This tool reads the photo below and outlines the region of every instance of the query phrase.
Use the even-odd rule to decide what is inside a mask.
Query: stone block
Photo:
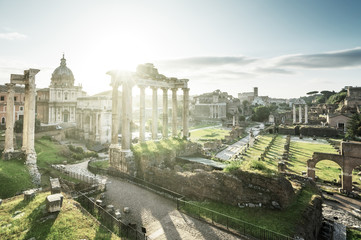
[[[61,186],[58,178],[50,178],[50,184],[51,190],[51,194],[54,194],[61,193]]]
[[[124,207],[123,212],[126,213],[130,213],[130,208],[128,207]]]
[[[31,190],[24,191],[24,201],[28,201],[32,200],[35,196],[36,195],[36,191],[33,189],[29,189]]]
[[[47,196],[46,201],[46,208],[47,212],[51,213],[55,212],[59,212],[61,210],[63,199],[63,195],[61,194],[54,194]]]
[[[114,206],[112,205],[107,205],[106,207],[106,211],[110,213],[113,213],[114,211]]]
[[[114,214],[115,218],[119,220],[120,218],[121,220],[121,213],[119,209],[118,209],[116,210],[115,210]]]

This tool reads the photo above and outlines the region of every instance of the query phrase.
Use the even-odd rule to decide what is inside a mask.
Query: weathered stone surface
[[[126,213],[130,213],[130,208],[128,207],[124,207],[123,212]]]
[[[299,223],[297,226],[296,235],[303,238],[304,239],[317,239],[317,237],[321,228],[322,224],[322,200],[321,196],[317,195],[312,198],[311,203],[305,210],[299,218]]]
[[[145,179],[156,184],[184,195],[188,197],[200,200],[204,200],[208,199],[234,205],[245,203],[260,203],[264,206],[271,207],[271,201],[277,201],[282,208],[286,207],[290,202],[294,195],[293,188],[289,181],[282,177],[275,177],[271,178],[248,172],[237,171],[232,174],[219,171],[208,172],[204,171],[195,173],[189,172],[176,172],[168,169],[148,168]],[[262,193],[261,198],[259,193]]]
[[[115,218],[119,220],[120,218],[121,220],[121,213],[119,209],[118,209],[116,210],[115,210],[114,214]]]
[[[34,189],[32,189],[24,191],[24,201],[28,201],[32,200],[35,196],[36,192]]]
[[[60,193],[61,191],[61,186],[58,178],[50,178],[50,180],[51,194],[53,194]]]
[[[51,213],[60,211],[62,206],[63,199],[63,195],[59,194],[53,194],[48,196],[47,195],[46,202],[46,208],[47,212]]]

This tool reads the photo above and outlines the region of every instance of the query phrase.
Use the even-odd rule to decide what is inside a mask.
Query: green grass
[[[97,168],[108,169],[110,165],[109,160],[104,160],[100,161],[93,161],[89,162],[89,165]]]
[[[190,130],[194,130],[195,129],[208,127],[217,126],[221,124],[211,123],[199,123],[201,124],[197,124],[190,127]]]
[[[218,140],[224,139],[225,137],[225,136],[229,135],[230,130],[217,128],[211,128],[207,129],[201,129],[194,131],[191,132],[191,136],[190,137],[191,141],[197,142],[199,141]]]
[[[355,229],[347,228],[346,237],[347,240],[357,240],[361,239],[361,231]]]
[[[243,160],[239,161],[235,161],[230,164],[224,171],[230,171],[230,168],[234,169],[239,168],[245,171],[254,171],[258,173],[265,174],[277,173],[278,167],[278,162],[282,155],[283,151],[283,147],[285,140],[283,136],[277,136],[275,140],[263,161],[259,161],[258,159],[272,140],[273,135],[263,135],[258,138],[259,139],[257,143],[252,146],[254,147],[249,148],[245,156],[243,156]]]
[[[203,202],[189,201],[194,204],[232,217],[275,232],[290,236],[294,236],[296,228],[299,224],[303,224],[300,217],[311,201],[315,196],[315,191],[310,187],[304,187],[293,202],[286,210],[274,210],[263,208],[241,208],[221,203],[206,201]],[[198,214],[199,210],[198,208],[191,205],[185,205],[187,206],[183,209],[188,212],[193,216]],[[212,216],[211,212],[200,211],[202,217],[210,220]],[[213,218],[216,222],[217,220],[213,214]],[[220,217],[219,220],[223,220]]]
[[[167,139],[158,141],[147,141],[144,143],[139,143],[132,146],[132,149],[135,157],[139,159],[140,156],[154,156],[158,154],[169,154],[171,151],[176,150],[176,151],[180,150],[184,148],[187,141],[185,140],[180,139],[176,138],[169,138],[171,139]]]
[[[69,160],[60,154],[61,152],[65,150],[66,147],[59,144],[51,141],[47,139],[37,139],[35,142],[35,148],[37,155],[37,163],[39,168],[47,168],[52,164],[59,164]]]
[[[55,218],[45,218],[49,216],[49,214],[44,212],[46,196],[50,194],[49,192],[38,194],[35,199],[29,202],[24,202],[22,195],[15,198],[8,202],[4,202],[0,207],[0,221],[2,226],[8,226],[6,227],[0,227],[0,239],[29,239],[34,236],[37,240],[45,239],[49,240],[68,239],[120,239],[116,236],[108,232],[102,227],[96,221],[84,214],[74,205],[78,204],[72,200],[65,197],[61,211],[57,214],[52,214]],[[18,214],[19,218],[13,218],[15,211],[21,211],[21,214]],[[22,212],[25,214],[21,217]]]
[[[13,196],[17,193],[30,188],[34,187],[31,181],[30,175],[23,160],[12,160],[8,161],[0,160],[0,198],[8,198]]]

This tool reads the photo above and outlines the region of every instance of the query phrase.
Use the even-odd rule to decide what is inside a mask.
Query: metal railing
[[[177,209],[182,212],[190,216],[200,220],[204,221],[217,227],[225,230],[234,234],[241,235],[263,240],[293,240],[293,237],[288,236],[260,227],[233,217],[229,216],[223,214],[194,204],[186,200],[185,201],[185,196],[144,180],[134,177],[122,172],[116,170],[110,169],[105,169],[94,167],[88,168],[93,172],[112,175],[113,176],[123,178],[140,185],[141,186],[154,191],[166,197],[176,200],[177,204]]]
[[[97,204],[85,194],[81,192],[77,192],[78,194],[77,200],[85,210],[89,212],[93,216],[109,231],[115,234],[123,239],[136,240],[152,240],[146,234],[138,230],[131,225],[127,225],[120,220],[114,217],[111,213],[107,211],[101,206]]]
[[[293,240],[294,238],[260,227],[233,217],[228,216],[220,213],[197,205],[183,199],[178,198],[177,201],[177,209],[182,212],[195,218],[216,226],[236,234],[251,237],[258,239],[265,240]]]

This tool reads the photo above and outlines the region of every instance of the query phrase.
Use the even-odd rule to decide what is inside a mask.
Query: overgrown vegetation
[[[120,239],[116,236],[108,232],[96,221],[82,213],[81,210],[76,207],[79,204],[66,197],[64,199],[62,208],[60,213],[56,214],[55,213],[51,214],[44,213],[46,196],[51,193],[47,192],[45,193],[39,193],[34,200],[27,202],[23,201],[23,196],[20,196],[8,202],[4,202],[0,207],[0,220],[2,227],[0,227],[0,239],[29,239],[33,237],[37,239],[101,239]],[[22,211],[20,213],[16,211]]]
[[[240,208],[236,206],[232,206],[218,202],[206,201],[203,202],[191,201],[190,202],[196,205],[236,218],[267,229],[272,231],[286,235],[293,236],[298,225],[302,224],[300,221],[300,217],[302,213],[308,206],[317,193],[317,191],[309,186],[307,186],[302,189],[293,202],[287,209],[281,211],[264,208]],[[200,213],[203,218],[210,219],[212,218],[212,213],[204,211],[199,211],[199,208],[188,204],[184,210],[194,215],[196,215]]]
[[[357,113],[355,113],[351,118],[349,122],[347,124],[347,129],[346,138],[349,138],[355,140],[358,138],[356,137],[361,137],[361,114]]]
[[[89,165],[97,168],[108,169],[110,165],[109,160],[104,160],[100,161],[91,161],[90,160]]]
[[[346,239],[349,240],[357,240],[361,239],[361,231],[355,229],[347,228],[346,235]]]

